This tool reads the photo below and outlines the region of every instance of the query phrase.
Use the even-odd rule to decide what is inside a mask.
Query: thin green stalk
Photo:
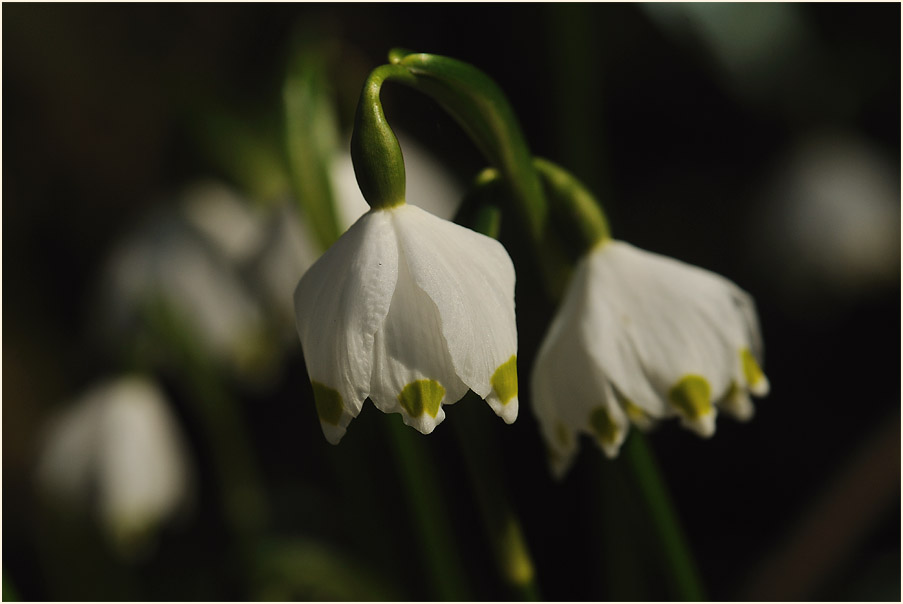
[[[503,92],[491,78],[472,65],[446,57],[423,53],[414,53],[397,49],[389,53],[390,66],[407,71],[407,75],[387,71],[388,79],[399,81],[433,98],[455,119],[498,172],[506,192],[505,198],[512,201],[511,207],[530,239],[537,264],[542,272],[548,293],[555,298],[562,293],[567,273],[567,262],[560,241],[548,222],[548,206],[542,184],[532,162],[532,155],[514,112]]]
[[[661,542],[662,552],[673,587],[680,598],[685,601],[700,601],[705,599],[704,589],[692,554],[676,513],[668,490],[663,481],[653,455],[642,433],[634,430],[625,444],[625,456],[632,468],[646,504],[655,529]]]
[[[491,162],[503,175],[518,202],[517,208],[534,239],[540,241],[545,235],[547,209],[539,179],[533,168],[531,153],[509,102],[497,84],[483,72],[472,65],[450,58],[436,55],[393,50],[389,56],[391,63],[405,67],[416,77],[405,82],[434,98],[457,120]]]
[[[398,417],[390,416],[387,422],[390,432],[389,439],[392,444],[398,465],[401,469],[401,476],[415,520],[422,547],[422,554],[427,566],[427,570],[441,600],[450,601],[468,601],[472,599],[467,580],[448,520],[450,516],[440,489],[435,477],[436,465],[430,463],[428,450],[411,428],[404,425]]]
[[[489,536],[501,575],[514,596],[523,601],[536,601],[541,598],[535,575],[535,568],[517,515],[500,485],[504,475],[501,459],[492,430],[478,397],[470,392],[456,409],[457,413],[452,421],[474,490],[477,496],[485,529]],[[467,202],[477,205],[470,208],[470,221],[476,231],[493,238],[498,238],[501,225],[501,211],[490,200],[500,180],[495,170],[489,167],[478,176]]]
[[[538,601],[540,597],[534,565],[519,520],[500,483],[504,473],[500,462],[501,458],[486,418],[480,416],[480,402],[474,394],[468,394],[455,408],[455,416],[451,418],[478,502],[485,529],[488,533],[500,572],[506,585],[518,599],[526,601]]]
[[[164,340],[176,366],[189,399],[203,424],[208,445],[215,461],[215,469],[223,497],[225,518],[234,532],[241,557],[249,557],[255,546],[254,542],[263,530],[266,523],[267,507],[264,490],[259,477],[252,448],[242,423],[239,405],[223,382],[223,378],[211,359],[196,344],[197,338],[192,337],[190,328],[162,301],[149,305],[147,318]]]

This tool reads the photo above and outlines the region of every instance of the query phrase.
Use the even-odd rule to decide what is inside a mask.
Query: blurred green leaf
[[[259,586],[255,599],[270,601],[297,600],[320,601],[397,601],[402,598],[399,588],[359,561],[332,546],[306,539],[294,539],[269,542],[263,546],[259,559],[257,579]]]
[[[193,125],[198,142],[208,159],[220,169],[253,199],[266,202],[284,195],[289,190],[288,171],[280,148],[278,128],[267,127],[264,119],[240,117],[232,111],[214,104],[209,104],[195,117]]]
[[[326,72],[325,52],[314,36],[303,31],[296,36],[293,52],[289,60],[283,89],[284,146],[287,157],[289,178],[292,190],[310,224],[313,232],[322,249],[328,248],[340,235],[332,189],[329,168],[338,148],[338,126]]]
[[[4,569],[2,579],[2,599],[6,602],[19,600],[18,594],[11,583],[5,570]]]

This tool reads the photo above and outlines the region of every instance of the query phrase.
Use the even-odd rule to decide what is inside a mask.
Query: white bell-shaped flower
[[[749,392],[761,397],[768,392],[768,383],[761,369],[762,346],[753,299],[732,282],[706,270],[639,249],[621,241],[605,240],[593,247],[578,263],[562,304],[539,351],[532,376],[532,401],[551,455],[552,471],[562,476],[576,455],[579,432],[593,436],[609,458],[616,456],[632,422],[645,429],[658,419],[677,415],[684,426],[705,437],[713,435],[718,407],[744,421],[754,414]]]
[[[516,365],[517,343],[514,307],[515,272],[508,254],[497,241],[432,215],[417,207],[403,204],[367,211],[309,270],[299,283],[294,296],[297,325],[324,435],[332,444],[340,441],[350,420],[358,415],[367,396],[384,413],[401,413],[405,423],[427,435],[444,419],[443,404],[455,403],[470,389],[486,400],[497,414],[510,424],[515,420],[518,407]]]
[[[114,379],[97,385],[52,419],[47,428],[37,470],[38,485],[49,498],[81,508],[96,503],[95,512],[112,543],[123,556],[132,557],[151,545],[153,533],[159,524],[179,511],[190,501],[191,475],[186,445],[162,392],[154,383],[144,378],[131,376]]]

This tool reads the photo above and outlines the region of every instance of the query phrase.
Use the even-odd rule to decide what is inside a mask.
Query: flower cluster
[[[769,384],[762,371],[762,344],[752,297],[722,276],[613,240],[597,202],[569,173],[544,160],[530,158],[499,90],[472,67],[439,56],[391,52],[390,63],[374,70],[363,89],[350,148],[358,184],[371,208],[305,273],[294,294],[296,320],[321,424],[328,441],[338,443],[368,396],[383,413],[401,413],[405,423],[426,434],[444,419],[443,405],[456,402],[470,389],[486,400],[495,412],[510,424],[517,416],[517,339],[514,308],[515,267],[500,243],[405,203],[405,168],[398,141],[386,122],[379,99],[380,85],[394,78],[417,88],[421,74],[429,82],[422,89],[435,96],[466,128],[486,155],[501,168],[478,178],[475,187],[513,197],[538,255],[543,277],[557,285],[567,269],[555,263],[554,240],[545,238],[551,213],[583,250],[531,373],[532,404],[550,453],[554,473],[563,475],[575,456],[580,432],[594,437],[608,457],[616,457],[632,423],[644,429],[670,416],[703,437],[712,436],[719,409],[745,421],[754,414],[749,394],[766,395]],[[493,179],[504,178],[509,186],[490,188]]]

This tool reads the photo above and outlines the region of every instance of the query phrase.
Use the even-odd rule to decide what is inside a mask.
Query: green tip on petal
[[[317,413],[321,421],[330,425],[337,426],[342,416],[344,406],[342,398],[339,392],[316,381],[311,381],[312,385]]]
[[[695,375],[686,375],[670,391],[668,397],[670,402],[690,420],[694,420],[711,414],[713,410],[711,399],[711,389],[707,380],[701,376]]]
[[[516,355],[512,355],[509,360],[498,367],[491,378],[491,384],[498,396],[500,402],[504,405],[511,401],[518,393]]]
[[[603,407],[598,407],[591,412],[589,420],[591,428],[601,443],[611,446],[616,443],[619,435],[619,428],[612,419],[608,411]]]
[[[407,384],[402,390],[398,397],[401,406],[413,417],[418,417],[426,413],[435,418],[438,413],[441,403],[445,395],[445,389],[437,380],[421,379]]]
[[[754,387],[761,383],[764,379],[764,374],[751,352],[748,348],[743,348],[740,352],[743,372],[747,383],[752,387]]]

